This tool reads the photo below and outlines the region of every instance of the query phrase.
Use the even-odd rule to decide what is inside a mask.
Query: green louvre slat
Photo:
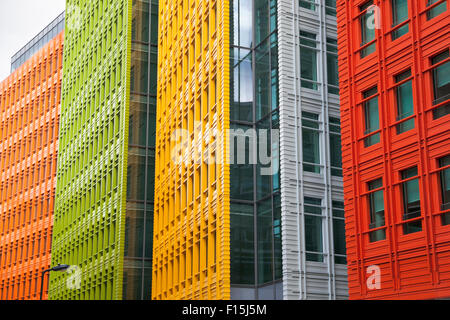
[[[59,144],[59,151],[52,251],[52,266],[60,263],[75,266],[69,274],[54,272],[50,275],[49,294],[50,299],[122,299],[124,246],[127,178],[130,79],[132,0],[67,0],[66,5],[66,18],[62,97]]]

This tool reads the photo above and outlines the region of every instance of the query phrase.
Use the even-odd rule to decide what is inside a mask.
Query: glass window
[[[145,150],[137,148],[129,148],[128,166],[127,177],[127,199],[137,201],[145,201],[145,186],[146,182],[145,175],[145,169],[146,165],[145,156]]]
[[[254,1],[254,16],[255,22],[254,26],[255,32],[255,42],[256,46],[262,41],[267,38],[270,32],[269,17],[269,5],[268,1]]]
[[[450,60],[434,68],[432,72],[433,82],[434,100],[433,104],[436,105],[442,103],[450,98]],[[433,116],[435,120],[449,114],[450,112],[450,104],[446,104],[433,110]],[[449,58],[449,49],[431,59],[431,64],[435,65]]]
[[[447,10],[447,6],[446,1],[443,1],[442,3],[434,7],[427,12],[427,19],[430,20],[438,16],[443,13]],[[438,2],[440,0],[427,0],[427,6],[431,6],[433,4]]]
[[[146,201],[149,202],[153,202],[154,200],[154,178],[155,164],[154,166],[155,160],[154,151],[149,151],[148,161],[147,166],[147,196]]]
[[[156,98],[154,97],[150,97],[149,100],[150,100],[149,111],[149,118],[148,123],[149,127],[148,134],[148,146],[151,147],[155,147],[156,143]]]
[[[258,240],[258,254],[257,258],[258,262],[258,284],[262,284],[273,281],[273,275],[272,244],[272,229],[273,231],[272,222],[272,198],[268,198],[270,199],[260,202],[257,206],[257,218]]]
[[[142,283],[143,274],[142,265],[142,261],[137,261],[126,259],[127,260],[123,263],[130,267],[125,267],[123,271],[123,300],[140,300],[142,297],[142,289],[143,281]]]
[[[375,180],[368,183],[368,190],[373,192],[369,193],[368,199],[369,203],[370,217],[370,224],[369,229],[374,229],[379,228],[385,226],[384,194],[382,190],[377,190],[383,187],[383,183],[382,178]],[[386,233],[385,229],[380,229],[370,233],[370,242],[374,242],[386,239]]]
[[[134,44],[131,54],[131,70],[130,91],[133,93],[140,93],[147,94],[148,90],[148,47],[142,45],[140,46]]]
[[[334,248],[335,258],[335,264],[347,264],[346,257],[346,250],[345,227],[345,218],[344,203],[340,201],[332,201],[333,223]]]
[[[274,196],[273,200],[274,204],[273,219],[273,226],[274,244],[275,276],[275,280],[282,279],[282,240],[281,217],[281,197],[278,193],[278,195]]]
[[[306,255],[306,261],[324,262],[323,249],[322,212],[322,200],[316,198],[304,197],[305,223],[305,233]]]
[[[328,92],[334,94],[339,95],[339,81],[338,72],[339,74],[338,65],[338,53],[337,40],[333,39],[327,38],[327,68],[328,88]]]
[[[303,152],[304,170],[308,172],[319,173],[321,172],[320,165],[320,150],[319,139],[320,135],[319,128],[319,115],[307,112],[302,112],[302,119],[303,127],[302,131],[303,137]]]
[[[153,206],[151,206],[151,210],[147,210],[147,212],[145,216],[145,250],[144,254],[146,259],[152,259],[153,253],[153,215]],[[154,179],[152,175],[152,180]],[[147,208],[149,207],[148,205]]]
[[[397,121],[410,117],[414,114],[412,80],[410,80],[401,84],[396,87],[397,116]],[[415,126],[414,119],[410,119],[397,125],[397,135],[408,131],[414,129]],[[409,70],[395,77],[396,83],[399,83],[411,77],[411,71]]]
[[[327,15],[336,16],[336,0],[326,0],[325,3],[326,9],[326,13]]]
[[[254,218],[253,205],[248,205],[231,203],[230,214],[231,233],[230,246],[231,250],[230,254],[231,262],[231,284],[255,284],[254,253],[255,249],[254,234]]]
[[[253,146],[254,140],[254,132],[250,126],[237,125],[233,124],[232,128],[236,134],[234,141],[234,158],[230,167],[230,179],[231,177],[230,186],[230,195],[232,199],[247,200],[254,200],[254,175],[253,164],[250,163],[249,152],[250,154],[250,142]]]
[[[408,19],[408,0],[392,0],[392,9],[393,23],[393,27],[394,27],[400,24]],[[408,33],[409,31],[409,24],[407,24],[397,29],[392,32],[392,40],[394,40]]]
[[[317,51],[316,36],[315,34],[303,31],[300,31],[300,44],[301,78],[301,86],[305,88],[316,90],[318,89],[317,76]]]
[[[278,85],[278,44],[276,34],[273,34],[270,39],[271,55],[271,62],[270,60],[271,66],[270,74],[271,80],[271,109],[272,111],[278,108],[279,104],[278,93],[279,88]]]
[[[132,31],[132,40],[142,42],[149,42],[149,5],[147,2],[139,0],[135,0],[133,4],[133,8]]]
[[[441,211],[450,210],[450,167],[441,171],[440,174],[441,199]],[[446,156],[446,157],[439,159],[439,167],[442,168],[446,167],[450,165],[450,155]],[[450,213],[446,212],[448,213],[442,215],[442,225],[450,225]]]
[[[139,210],[133,210],[127,209],[126,214],[125,234],[124,249],[124,257],[142,258],[144,253],[144,212]]]
[[[232,45],[248,48],[252,48],[253,28],[254,24],[252,20],[253,14],[253,0],[233,0],[233,14],[232,18],[233,22],[232,25],[233,29],[232,34],[233,34],[233,38]]]
[[[279,140],[275,141],[276,140],[272,139],[271,140],[272,149],[276,151],[275,152],[271,154],[272,158],[272,168],[278,168],[278,170],[272,170],[273,174],[272,175],[272,183],[273,191],[274,193],[280,191],[280,154],[279,150],[280,146],[280,142]],[[278,111],[275,111],[272,115],[272,129],[274,130],[278,130],[280,129],[279,120],[279,115]]]
[[[314,11],[315,11],[316,7],[316,5],[314,0],[299,0],[299,7],[308,9]]]
[[[158,44],[158,21],[159,17],[158,8],[158,3],[152,3],[151,6],[151,32],[150,36],[151,38],[150,40],[151,44],[156,45]]]
[[[231,120],[240,120],[249,122],[253,122],[253,79],[252,56],[251,52],[248,50],[233,48],[233,62],[232,91],[232,95],[233,99],[230,114]]]
[[[377,87],[369,90],[363,93],[363,98],[367,99],[373,96],[374,97],[368,100],[364,104],[365,129],[364,135],[368,135],[378,130],[379,130],[379,115],[378,100],[378,96],[374,96],[378,93]],[[365,147],[371,146],[380,142],[380,133],[375,133],[364,139]]]
[[[129,125],[129,144],[139,146],[146,146],[147,130],[147,105],[144,98],[143,100],[140,96],[133,95],[130,102]]]
[[[255,51],[255,109],[257,121],[265,116],[271,111],[270,100],[270,95],[272,91],[271,83],[270,56],[270,51],[269,42],[268,40],[263,42]]]
[[[266,159],[260,157],[268,157],[272,156],[272,146],[270,124],[270,118],[266,116],[266,118],[257,123],[256,129],[259,134],[258,136],[259,142],[257,145],[257,150],[258,158],[256,172],[256,194],[257,200],[263,199],[272,194],[272,187],[271,180],[272,176],[265,174],[261,174],[262,170],[268,170],[271,164],[266,162]],[[267,135],[262,135],[262,130],[267,130]],[[264,145],[261,140],[266,139],[266,144]]]
[[[150,85],[150,89],[149,94],[152,95],[156,96],[157,94],[157,79],[158,75],[157,68],[157,47],[151,45],[150,50],[150,76],[149,74],[150,81],[149,79]]]
[[[409,180],[402,183],[403,205],[404,214],[403,216],[403,220],[408,220],[416,218],[421,216],[420,198],[419,185],[419,179],[412,179],[414,180]],[[404,224],[404,233],[407,234],[417,232],[422,230],[422,224],[420,220]],[[401,179],[405,180],[409,179],[418,175],[417,167],[416,167],[401,171]]]
[[[342,153],[341,136],[340,119],[336,118],[330,117],[329,121],[330,131],[330,151],[331,173],[332,175],[342,177],[343,173],[342,172]]]
[[[360,19],[361,33],[361,47],[367,44],[375,39],[375,29],[373,24],[372,26],[372,21],[374,21],[374,17],[375,11],[370,12],[366,12],[362,15]],[[375,42],[360,51],[361,59],[367,56],[370,54],[375,52],[376,47]],[[373,0],[372,0],[365,3],[364,5],[360,6],[360,12],[363,12],[373,5]]]

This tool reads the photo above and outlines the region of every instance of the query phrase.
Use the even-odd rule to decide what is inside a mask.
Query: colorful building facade
[[[58,146],[58,128],[60,112],[60,95],[62,76],[62,61],[64,37],[63,27],[64,15],[61,15],[30,43],[13,59],[11,75],[0,83],[0,259],[0,300],[36,300],[40,298],[41,290],[41,272],[49,268],[51,257],[51,246]],[[48,279],[44,278],[43,299],[47,298]]]
[[[437,299],[450,297],[450,283],[449,158],[450,152],[449,91],[449,42],[450,36],[449,1],[417,1],[397,0],[387,1],[341,1],[337,5],[338,16],[339,52],[343,160],[347,242],[349,294],[351,299]]]
[[[62,273],[52,273],[49,290],[49,299],[90,300],[150,299],[152,265],[153,186],[156,97],[156,77],[158,1],[134,0],[67,1],[66,44],[64,55],[59,153],[52,250],[52,264],[64,263],[73,266],[70,277]]]
[[[347,299],[345,233],[344,226],[337,61],[336,10],[335,1],[240,0],[228,1],[162,1],[159,9],[157,1],[138,0],[120,1],[67,1],[58,163],[51,265],[66,264],[71,266],[68,273],[50,273],[49,298],[63,300],[182,299]]]
[[[152,296],[156,299],[342,299],[347,298],[343,205],[337,61],[336,9],[333,1],[256,1],[246,0],[224,1],[219,0],[205,2],[161,1],[159,39],[157,136],[155,174],[155,207],[153,281]]]

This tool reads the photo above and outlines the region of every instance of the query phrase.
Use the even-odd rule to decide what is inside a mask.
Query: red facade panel
[[[450,97],[448,75],[444,74],[450,62],[448,52],[450,44],[449,13],[450,1],[410,0],[406,1],[378,0],[337,0],[342,136],[349,286],[350,299],[429,299],[450,297],[450,210],[446,198],[443,174],[450,167],[441,160],[450,155]],[[400,10],[405,14],[399,22]]]
[[[58,128],[60,109],[60,93],[62,74],[63,32],[57,36],[0,84],[0,256],[0,300],[25,300],[40,299],[40,276],[42,271],[49,268],[52,232],[58,143]],[[44,298],[48,297],[45,291]]]

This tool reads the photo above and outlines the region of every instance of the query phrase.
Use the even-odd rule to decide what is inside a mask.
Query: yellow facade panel
[[[160,25],[158,62],[157,133],[155,173],[155,199],[152,297],[159,300],[198,299],[230,299],[230,260],[229,167],[223,159],[228,159],[228,150],[225,132],[229,129],[229,94],[230,90],[229,53],[230,48],[229,1],[219,0],[203,1],[161,0],[159,6]]]

